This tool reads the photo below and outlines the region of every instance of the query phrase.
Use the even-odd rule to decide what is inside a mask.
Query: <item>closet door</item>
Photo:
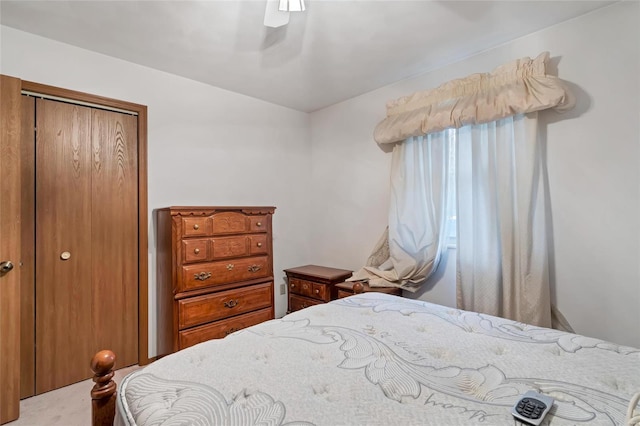
[[[19,192],[21,196],[21,269],[20,306],[20,399],[35,395],[35,246],[35,148],[35,98],[23,95],[22,100],[21,129],[21,187]]]
[[[117,356],[117,367],[120,368],[138,363],[138,236],[137,149],[137,117],[115,112],[92,109],[92,207],[91,212],[93,307],[93,331],[96,345],[94,351],[107,348],[113,350]]]
[[[87,357],[94,349],[92,330],[92,308],[91,191],[91,108],[49,100],[37,99],[36,114],[36,299],[36,395],[89,377],[86,370]]]
[[[91,377],[87,362],[96,351],[107,348],[114,350],[118,357],[118,368],[137,363],[138,288],[137,167],[137,120],[134,116],[39,98],[36,105],[36,303],[36,390],[37,394]]]

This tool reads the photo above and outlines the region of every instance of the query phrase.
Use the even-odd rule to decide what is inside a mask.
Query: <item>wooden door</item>
[[[20,372],[20,248],[20,207],[21,203],[20,188],[20,127],[21,123],[20,92],[21,83],[19,79],[0,75],[0,245],[0,262],[12,261],[12,269],[5,263],[4,273],[0,267],[0,423],[4,423],[17,419],[19,414]]]
[[[21,298],[20,321],[21,327],[20,360],[20,399],[35,395],[35,254],[35,147],[35,98],[22,95],[21,133],[21,223]]]
[[[35,197],[36,271],[35,276],[36,310],[35,393],[40,393],[88,378],[87,360],[98,350],[108,348],[118,354],[118,367],[137,363],[138,288],[137,159],[137,121],[135,116],[40,98],[36,102],[36,184]]]
[[[92,332],[91,239],[91,108],[43,99],[38,99],[36,103],[36,231],[36,345],[35,362],[37,394],[85,379],[88,375],[85,367],[87,356],[94,348]]]
[[[110,349],[117,355],[117,367],[120,368],[138,363],[138,218],[137,117],[121,113],[92,109],[92,208],[91,215],[93,312],[92,320],[95,350]]]

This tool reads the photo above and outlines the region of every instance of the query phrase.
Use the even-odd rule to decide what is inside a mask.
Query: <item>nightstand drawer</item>
[[[356,294],[371,292],[378,292],[400,296],[402,296],[402,289],[395,287],[370,287],[367,282],[361,281],[354,281],[352,282],[347,282],[339,283],[335,285],[338,291],[338,298],[347,297]]]
[[[337,294],[338,299],[348,297],[354,294],[355,293],[343,290],[338,290],[338,296]]]
[[[212,339],[222,338],[238,330],[273,319],[270,308],[265,309],[214,322],[179,332],[179,344],[181,349]]]
[[[324,303],[323,301],[293,295],[289,295],[289,308],[291,312],[299,310],[311,306]]]
[[[330,285],[326,284],[322,284],[312,283],[312,297],[326,302],[330,301]]]
[[[302,296],[312,297],[313,291],[313,287],[314,283],[313,282],[296,278],[289,278],[289,289],[290,293],[295,294],[304,295]]]
[[[213,293],[211,294],[183,299],[178,301],[178,328],[182,329],[241,314],[271,306],[272,294],[272,282],[254,285],[237,289]]]

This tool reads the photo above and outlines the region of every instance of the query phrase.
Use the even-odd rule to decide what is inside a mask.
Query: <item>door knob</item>
[[[14,266],[12,262],[10,261],[4,261],[0,262],[0,273],[4,274],[12,270]]]

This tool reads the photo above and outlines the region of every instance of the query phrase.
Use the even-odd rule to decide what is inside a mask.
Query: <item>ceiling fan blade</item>
[[[264,19],[264,25],[270,27],[275,28],[283,26],[288,24],[289,20],[290,12],[286,11],[279,11],[279,0],[266,0],[266,7]]]

